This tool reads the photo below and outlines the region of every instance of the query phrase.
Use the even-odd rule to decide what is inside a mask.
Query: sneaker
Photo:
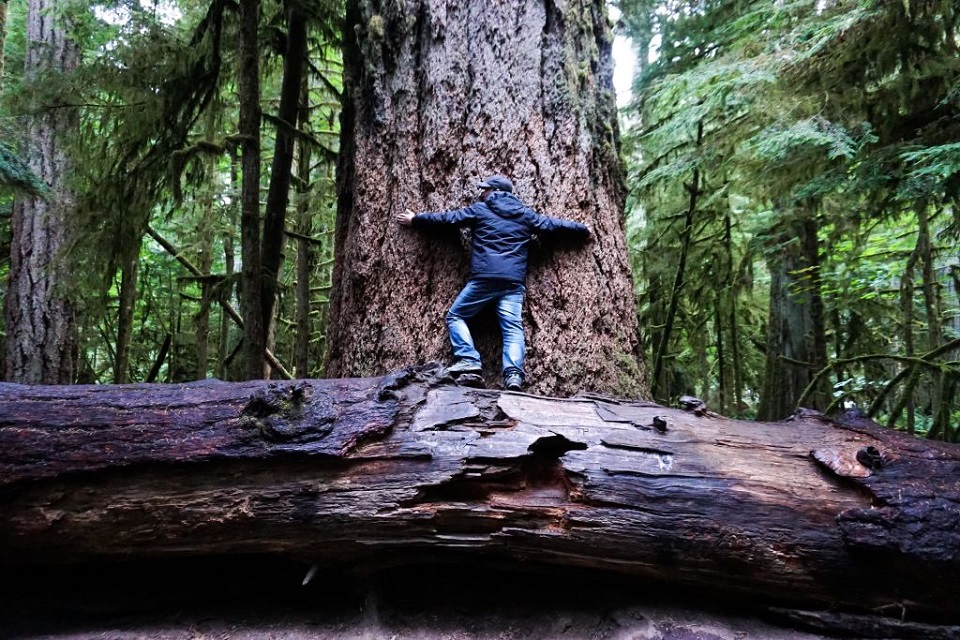
[[[462,374],[481,374],[481,366],[477,363],[467,360],[460,359],[447,368],[447,372],[455,376]]]
[[[514,373],[507,375],[504,379],[504,386],[506,390],[515,391],[521,391],[523,383],[523,379],[521,375]]]

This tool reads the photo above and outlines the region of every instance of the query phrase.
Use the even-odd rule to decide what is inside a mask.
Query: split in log
[[[588,569],[632,579],[709,588],[792,609],[890,613],[916,623],[948,623],[960,612],[954,584],[960,564],[960,447],[914,439],[878,426],[854,412],[832,420],[807,411],[779,424],[727,420],[700,407],[695,412],[600,397],[554,398],[457,386],[435,364],[378,378],[231,383],[55,387],[0,384],[0,564],[47,563],[220,554],[281,554],[321,565],[366,562],[401,563],[448,553],[480,559]]]

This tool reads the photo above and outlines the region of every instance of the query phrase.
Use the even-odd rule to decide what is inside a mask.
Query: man
[[[504,388],[515,391],[522,389],[525,378],[523,367],[525,348],[522,314],[529,243],[533,235],[560,235],[582,240],[589,239],[589,228],[579,223],[541,215],[525,206],[515,195],[512,182],[503,175],[494,175],[476,185],[481,191],[477,202],[465,208],[445,212],[415,214],[409,210],[395,217],[400,224],[424,229],[444,225],[466,226],[472,228],[471,271],[469,279],[447,314],[446,319],[455,360],[447,370],[455,376],[481,373],[481,360],[466,322],[488,306],[495,305],[503,339],[502,368]]]

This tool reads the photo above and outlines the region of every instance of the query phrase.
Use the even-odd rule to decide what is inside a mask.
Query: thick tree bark
[[[410,362],[447,359],[451,355],[443,316],[467,277],[468,251],[460,235],[426,236],[396,226],[392,217],[405,210],[434,211],[463,207],[476,194],[475,181],[488,174],[503,173],[513,178],[520,198],[541,213],[580,221],[591,227],[595,240],[585,247],[567,249],[545,245],[532,256],[524,317],[528,344],[527,372],[534,391],[563,395],[586,389],[641,397],[649,394],[638,352],[638,330],[623,219],[624,188],[612,80],[611,38],[604,1],[588,0],[570,2],[454,3],[426,0],[397,2],[348,2],[344,64],[344,102],[334,285],[331,297],[328,374],[333,376],[374,375]],[[481,317],[475,328],[489,381],[500,379],[499,333],[495,323]]]
[[[26,134],[24,156],[34,173],[52,189],[47,199],[39,196],[21,198],[14,205],[11,223],[12,230],[10,275],[4,302],[6,329],[6,348],[5,379],[22,383],[65,384],[75,381],[77,343],[74,305],[70,298],[65,276],[69,269],[65,261],[65,252],[71,241],[71,225],[74,197],[68,186],[69,161],[61,145],[61,136],[76,127],[76,112],[61,104],[31,118]],[[31,77],[43,71],[68,72],[77,67],[78,48],[55,22],[50,10],[53,4],[50,0],[31,0],[28,7],[27,30],[26,76]]]
[[[560,399],[457,387],[434,365],[381,378],[171,385],[40,387],[0,384],[0,563],[185,556],[209,553],[279,553],[322,564],[404,562],[449,554],[592,569],[636,579],[705,587],[775,605],[855,611],[897,605],[911,620],[956,618],[960,607],[953,593],[960,562],[960,447],[923,441],[884,429],[853,413],[836,422],[815,414],[801,414],[782,424],[727,420],[698,407],[690,412],[596,397]]]

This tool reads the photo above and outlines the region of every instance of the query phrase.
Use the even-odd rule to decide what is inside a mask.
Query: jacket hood
[[[498,191],[489,195],[484,203],[495,213],[501,217],[506,218],[516,218],[522,215],[526,207],[523,204],[514,194],[502,191]]]

